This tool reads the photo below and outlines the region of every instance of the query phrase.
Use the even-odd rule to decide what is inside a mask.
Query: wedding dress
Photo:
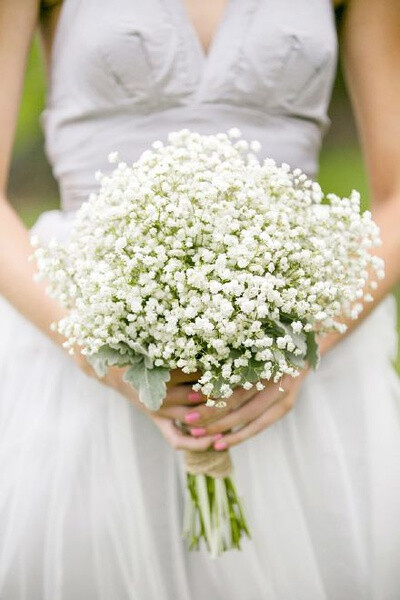
[[[0,308],[0,600],[398,600],[400,596],[400,383],[392,365],[397,343],[394,298],[388,297],[359,327],[323,359],[319,370],[306,379],[294,410],[277,423],[232,451],[237,485],[243,497],[252,534],[240,553],[233,551],[214,561],[203,551],[190,554],[181,538],[184,484],[181,455],[169,447],[151,421],[117,393],[83,374],[67,355],[2,300]],[[109,169],[107,154],[117,149],[123,159],[133,162],[154,139],[165,139],[168,132],[185,127],[206,134],[238,127],[246,139],[258,139],[262,145],[262,154],[316,175],[321,138],[328,124],[327,111],[336,64],[337,45],[331,0],[230,0],[210,50],[206,56],[181,0],[64,0],[54,42],[47,104],[42,116],[47,152],[60,186],[62,210],[43,213],[33,230],[43,239],[67,236],[76,209],[97,187],[94,171]]]

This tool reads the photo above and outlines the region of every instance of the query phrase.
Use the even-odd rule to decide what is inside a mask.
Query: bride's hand
[[[84,356],[77,352],[73,355],[78,366],[88,375],[97,379],[102,383],[112,388],[121,394],[149,417],[158,428],[168,443],[175,449],[202,451],[210,447],[213,442],[212,436],[204,436],[200,438],[196,438],[189,434],[184,432],[176,425],[175,420],[187,413],[194,406],[198,407],[205,403],[205,397],[191,389],[192,383],[197,381],[199,374],[186,375],[180,370],[171,371],[171,378],[167,385],[167,394],[162,406],[159,411],[150,411],[140,401],[137,391],[128,383],[124,381],[123,374],[127,368],[111,367],[103,378],[99,378]]]
[[[258,434],[288,413],[294,406],[306,371],[294,379],[288,376],[283,379],[282,384],[267,383],[265,389],[255,394],[251,399],[240,406],[231,410],[219,419],[203,426],[204,436],[213,436],[214,450],[226,450]]]
[[[175,449],[203,451],[212,446],[217,450],[223,450],[240,443],[262,431],[287,413],[294,405],[300,385],[305,373],[294,379],[288,377],[283,380],[282,385],[285,391],[279,391],[279,384],[268,383],[263,391],[257,392],[255,388],[246,391],[242,388],[236,390],[229,400],[225,408],[207,407],[205,404],[206,398],[199,393],[193,391],[190,384],[197,380],[198,374],[188,376],[177,370],[171,372],[171,378],[167,386],[167,395],[159,411],[150,411],[140,402],[137,392],[123,380],[124,368],[114,367],[109,369],[105,377],[98,380],[115,389],[129,400],[149,417],[159,429],[169,444]],[[87,374],[97,377],[92,368],[83,356],[75,360]],[[176,425],[177,421],[181,421],[186,427],[186,431]]]
[[[197,382],[200,375],[199,373],[187,374],[178,369],[171,371],[171,377],[167,384],[167,394],[162,406],[156,413],[165,417],[162,410],[170,407],[183,406],[189,407],[193,405],[197,405],[205,402],[206,398],[201,394],[192,390],[192,384]],[[84,373],[99,380],[102,383],[113,388],[135,404],[142,410],[147,410],[144,405],[140,402],[137,391],[128,383],[124,381],[123,376],[128,367],[114,367],[108,368],[107,373],[102,377],[97,376],[96,372],[83,354],[78,350],[74,351],[73,357],[74,361]],[[185,414],[184,412],[179,414]]]
[[[294,407],[301,384],[308,372],[304,371],[300,376],[294,379],[288,376],[284,378],[281,385],[267,382],[265,389],[259,392],[255,391],[246,392],[242,389],[236,390],[227,403],[227,407],[221,409],[199,405],[194,409],[184,409],[184,415],[180,407],[171,407],[168,411],[168,415],[177,415],[189,427],[189,431],[196,439],[212,438],[214,450],[225,450],[246,440],[256,435],[282,417]]]

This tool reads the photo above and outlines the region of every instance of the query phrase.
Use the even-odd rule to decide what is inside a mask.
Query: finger
[[[228,407],[232,410],[236,409],[244,403],[248,401],[252,398],[256,396],[259,392],[254,385],[250,390],[246,390],[242,387],[236,388],[231,396],[226,401]]]
[[[212,445],[212,439],[210,436],[202,438],[194,438],[191,436],[185,434],[177,428],[171,420],[167,419],[157,418],[157,424],[165,438],[172,447],[177,450],[205,451]]]
[[[226,402],[226,407],[207,406],[203,404],[197,406],[193,409],[187,409],[186,413],[183,420],[187,425],[203,426],[219,420],[246,402],[259,393],[255,388],[249,391],[241,389],[236,391]]]
[[[283,400],[274,402],[269,408],[258,417],[247,425],[237,431],[225,435],[219,440],[214,443],[214,448],[217,450],[224,450],[240,443],[256,435],[268,427],[281,418],[293,407],[295,395],[289,393]]]
[[[167,394],[164,401],[163,406],[190,405],[205,404],[206,400],[205,396],[198,392],[194,392],[190,384],[183,384],[179,385],[176,385],[171,388],[167,390]]]
[[[244,426],[259,416],[277,402],[290,402],[290,398],[295,396],[294,392],[289,391],[282,391],[279,385],[271,384],[263,390],[259,392],[249,400],[233,411],[228,415],[206,427],[207,434],[214,434],[229,430],[238,426]],[[221,429],[222,426],[226,429]]]
[[[180,405],[189,407],[206,402],[206,397],[200,393],[192,391],[192,384],[183,384],[175,385],[168,389],[162,406],[175,406]],[[129,400],[135,404],[140,409],[146,412],[145,406],[140,402],[137,390],[133,388],[131,384],[125,381],[123,377],[125,370],[118,367],[111,367],[108,371],[105,377],[100,381],[116,389]]]
[[[178,420],[184,422],[184,418],[188,411],[188,407],[183,405],[178,405],[174,406],[162,406],[157,412],[157,416],[158,416],[172,420]]]
[[[223,411],[228,412],[238,406],[259,392],[255,388],[249,391],[242,389],[235,390],[233,394],[227,401],[227,406],[224,408],[210,407],[205,405],[207,400],[206,396],[193,390],[190,384],[177,385],[169,389],[163,404],[163,407],[181,405],[191,405],[195,406],[199,404],[203,405],[199,418],[206,420],[219,418]]]
[[[199,371],[189,374],[185,373],[179,369],[175,369],[170,372],[171,377],[169,382],[167,383],[167,387],[171,387],[178,384],[188,383],[191,384],[196,383],[201,376],[201,373]]]
[[[259,393],[254,397],[240,407],[221,418],[209,424],[204,427],[206,435],[213,435],[231,430],[233,428],[239,426],[244,426],[254,420],[267,410],[276,400],[275,398],[270,399],[261,393]]]

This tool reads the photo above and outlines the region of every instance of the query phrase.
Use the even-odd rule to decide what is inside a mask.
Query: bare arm
[[[45,291],[45,285],[39,285],[33,281],[35,266],[27,260],[32,253],[28,232],[6,199],[6,187],[20,99],[22,91],[27,59],[33,35],[37,25],[39,13],[39,0],[0,0],[0,73],[1,77],[0,96],[0,295],[4,296],[17,310],[59,345],[65,340],[60,335],[50,330],[50,324],[63,316],[65,311],[58,303],[48,297]],[[197,405],[203,399],[197,395],[193,398],[189,395],[192,387],[182,384],[188,377],[180,372],[173,372],[164,407],[156,414],[151,413],[139,402],[136,392],[122,379],[123,369],[112,368],[103,382],[118,391],[127,398],[138,408],[152,418],[170,444],[177,448],[204,450],[209,446],[212,440],[208,437],[198,440],[184,434],[175,428],[171,419],[176,417],[175,413],[169,415],[172,405],[181,417],[186,410],[185,405]],[[74,359],[88,374],[95,375],[87,363],[78,353]]]
[[[374,293],[375,301],[367,304],[359,320],[348,322],[349,332],[357,326],[400,280],[400,4],[399,0],[350,0],[346,10],[342,41],[346,72],[369,174],[373,199],[372,210],[375,221],[379,224],[383,243],[377,254],[386,261],[386,276]],[[245,404],[214,423],[208,424],[206,420],[209,409],[203,407],[198,410],[202,417],[196,421],[195,435],[215,435],[220,437],[215,443],[215,449],[221,450],[240,443],[262,431],[284,416],[294,405],[302,381],[306,375],[305,371],[299,379],[288,381],[285,386],[287,393],[280,396],[275,386],[268,386]],[[326,352],[342,339],[341,335],[332,334],[324,338],[320,344],[322,352]],[[241,429],[225,434],[227,430],[240,425]]]
[[[345,71],[358,126],[364,155],[368,170],[372,195],[372,209],[373,217],[380,227],[383,244],[376,253],[384,259],[386,267],[386,276],[374,294],[374,302],[366,304],[360,320],[347,322],[351,332],[400,281],[400,63],[400,4],[398,0],[350,0],[347,6],[342,34],[342,43]],[[326,352],[340,340],[339,335],[329,335],[321,343],[322,352]]]
[[[20,99],[22,91],[27,58],[38,18],[39,6],[38,0],[1,0],[0,5],[0,69],[2,85],[0,87],[0,256],[0,292],[16,309],[57,342],[61,342],[59,335],[50,331],[49,324],[63,315],[63,309],[46,295],[44,287],[33,282],[34,267],[27,259],[32,252],[28,232],[6,199],[6,187]]]

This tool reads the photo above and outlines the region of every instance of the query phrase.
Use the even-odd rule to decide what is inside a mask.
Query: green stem
[[[184,521],[183,536],[188,542],[190,550],[199,549],[202,539],[213,558],[219,556],[224,552],[232,548],[240,549],[240,544],[244,535],[250,537],[242,503],[231,478],[215,478],[205,475],[194,475],[187,472],[187,492]]]

